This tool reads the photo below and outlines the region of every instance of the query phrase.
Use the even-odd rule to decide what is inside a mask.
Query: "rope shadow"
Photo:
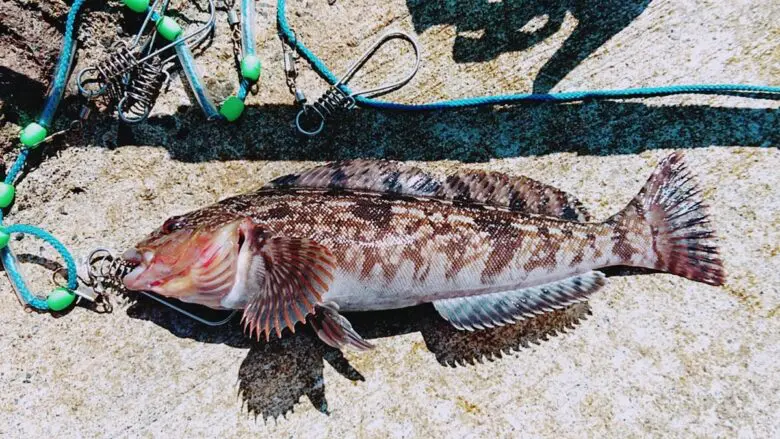
[[[600,156],[637,153],[657,149],[685,149],[727,145],[766,147],[780,145],[780,113],[773,109],[727,108],[702,105],[674,106],[652,106],[632,101],[601,101],[558,105],[544,104],[438,112],[408,113],[356,109],[340,120],[331,122],[320,136],[312,138],[299,135],[292,124],[298,108],[291,105],[265,105],[247,108],[242,119],[232,124],[221,122],[205,123],[198,109],[183,106],[175,115],[153,116],[142,126],[109,124],[103,129],[116,130],[114,146],[134,145],[159,146],[167,149],[173,159],[186,162],[225,160],[332,160],[358,158],[384,158],[402,160],[457,160],[467,162],[481,162],[496,158],[543,155],[561,152]],[[101,138],[106,138],[106,132],[95,132]]]
[[[297,134],[293,122],[298,108],[290,104],[270,104],[248,107],[237,122],[206,122],[198,107],[182,106],[173,114],[152,116],[144,123],[135,126],[119,123],[111,114],[94,112],[82,133],[69,133],[46,147],[37,149],[29,161],[31,167],[68,144],[85,144],[108,148],[123,146],[154,146],[168,149],[172,158],[185,162],[229,160],[331,160],[357,158],[387,158],[401,160],[453,160],[477,162],[498,158],[544,155],[559,152],[572,152],[582,155],[636,154],[647,150],[695,148],[719,146],[775,147],[780,144],[780,111],[770,108],[734,108],[703,105],[666,106],[650,105],[634,100],[611,100],[560,104],[544,103],[431,112],[405,112],[358,109],[337,120],[330,120],[321,136],[310,138]],[[7,104],[2,107],[3,121],[23,125],[32,120],[26,102],[39,102],[45,91],[44,84],[0,66],[1,97]],[[80,98],[71,95],[65,99],[51,132],[63,129],[80,113]],[[2,148],[8,150],[16,145],[16,137],[3,137]]]

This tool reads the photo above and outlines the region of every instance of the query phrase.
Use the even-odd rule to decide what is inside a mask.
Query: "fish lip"
[[[121,259],[127,263],[135,266],[140,265],[143,260],[143,256],[141,252],[134,248],[130,248],[122,254]]]
[[[148,267],[140,263],[140,262],[135,265],[135,267],[122,278],[122,283],[127,290],[134,291],[141,291],[146,290],[147,285],[143,282],[141,280]]]
[[[122,254],[121,258],[129,270],[122,278],[122,283],[127,290],[134,291],[143,291],[148,290],[150,286],[148,280],[144,278],[148,270],[152,267],[151,262],[153,258],[153,253],[149,251],[144,251],[137,248],[130,248]]]

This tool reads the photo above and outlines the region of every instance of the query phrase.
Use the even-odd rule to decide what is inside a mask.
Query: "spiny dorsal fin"
[[[434,306],[441,316],[458,329],[465,330],[485,329],[512,323],[563,308],[574,303],[585,301],[587,297],[600,289],[605,283],[604,273],[592,271],[555,282],[513,291],[446,299],[433,302]]]
[[[589,220],[589,215],[578,199],[571,195],[559,189],[524,176],[511,177],[503,173],[470,170],[459,172],[449,176],[436,195],[448,199],[476,202],[504,207],[512,211],[548,216],[572,221],[585,222]]]
[[[344,161],[335,162],[309,169],[299,174],[293,174],[277,178],[270,182],[266,187],[281,188],[297,187],[341,189],[387,193],[393,193],[414,196],[435,196],[441,184],[436,178],[418,168],[405,165],[399,162],[391,161],[359,160]]]
[[[293,331],[296,323],[305,321],[306,316],[314,312],[315,305],[320,302],[323,294],[327,291],[332,280],[335,261],[330,251],[315,241],[307,239],[278,237],[265,238],[259,237],[253,246],[252,274],[260,287],[250,299],[244,311],[243,322],[250,335],[254,333],[259,337],[264,332],[267,340],[273,329],[279,337],[284,327]]]
[[[272,188],[293,188],[297,187],[341,189],[354,190],[463,201],[490,205],[522,213],[549,216],[574,221],[589,221],[589,214],[575,197],[554,187],[526,177],[512,177],[502,173],[470,170],[463,170],[446,178],[444,182],[418,168],[395,161],[351,160],[331,163],[310,169],[298,174],[292,174],[275,179],[265,187]]]

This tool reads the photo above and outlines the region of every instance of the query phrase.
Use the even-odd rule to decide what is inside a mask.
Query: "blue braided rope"
[[[77,289],[77,272],[74,258],[64,245],[52,235],[40,228],[32,225],[15,224],[1,229],[6,233],[28,234],[43,240],[54,248],[65,262],[67,273],[67,287],[72,290]],[[14,288],[25,302],[36,309],[43,310],[49,310],[46,300],[39,298],[32,293],[23,278],[18,267],[18,262],[11,249],[10,244],[0,250],[0,259],[10,280],[12,281]],[[22,150],[6,176],[5,183],[12,184],[23,167],[29,154],[29,149]],[[0,208],[0,227],[3,220],[3,213]]]
[[[52,235],[40,228],[35,226],[22,224],[15,224],[4,228],[5,233],[26,234],[37,237],[52,246],[59,254],[65,263],[67,272],[67,286],[70,290],[74,290],[78,287],[76,262],[73,257],[64,245]],[[17,265],[17,261],[8,245],[1,250],[0,256],[6,271],[20,297],[28,304],[33,307],[40,310],[48,310],[49,308],[45,299],[41,299],[31,292],[21,274]]]
[[[251,85],[250,84],[248,80],[244,79],[241,79],[239,89],[237,93],[237,97],[243,102],[246,98],[248,94]]]
[[[592,99],[617,99],[640,98],[666,96],[680,94],[763,94],[770,99],[780,99],[780,86],[772,86],[733,84],[691,84],[681,85],[619,89],[592,90],[537,94],[531,93],[508,94],[488,96],[472,97],[421,104],[405,104],[375,99],[356,95],[355,100],[358,105],[379,109],[410,111],[425,111],[508,104],[550,102],[562,103]],[[320,58],[307,48],[293,32],[286,18],[286,0],[277,0],[277,24],[281,35],[301,56],[309,62],[314,70],[332,86],[339,80]],[[346,94],[351,94],[351,90],[345,84],[338,87]]]
[[[644,87],[620,89],[593,90],[538,94],[533,93],[500,95],[468,98],[442,101],[423,104],[405,104],[374,99],[359,96],[355,97],[357,103],[367,107],[390,110],[413,111],[425,111],[508,104],[538,102],[555,102],[559,103],[579,101],[590,99],[621,99],[659,97],[680,94],[728,94],[741,93],[772,94],[774,99],[780,99],[780,87],[736,84],[691,84],[656,87]]]
[[[23,168],[30,151],[31,150],[27,148],[23,148],[12,166],[8,172],[4,181],[6,184],[10,184],[12,185]]]
[[[47,301],[36,296],[30,292],[29,288],[20,273],[17,264],[17,259],[9,247],[5,247],[0,252],[0,258],[8,276],[19,296],[27,305],[39,310],[48,310],[48,306]]]
[[[242,49],[244,56],[252,55],[256,55],[255,42],[255,34],[254,30],[255,24],[255,7],[254,0],[242,0],[241,5],[241,19],[240,23],[241,29],[241,33]]]
[[[256,55],[255,30],[255,9],[254,0],[241,0],[241,18],[240,22],[241,30],[241,37],[243,56],[247,56]],[[237,97],[244,102],[252,85],[248,80],[241,78]]]
[[[38,120],[39,124],[45,127],[49,127],[60,102],[68,79],[75,49],[74,42],[75,21],[78,13],[85,0],[75,0],[67,16],[62,47],[52,84],[51,90],[46,99],[44,107]],[[74,258],[64,245],[52,235],[40,228],[32,225],[15,224],[2,228],[4,232],[10,234],[26,234],[37,237],[52,246],[59,254],[65,263],[67,271],[67,287],[73,291],[78,287],[76,264]],[[0,250],[0,259],[16,291],[27,304],[39,310],[49,310],[46,300],[38,297],[31,292],[20,272],[18,266],[18,262],[9,244]],[[5,177],[4,182],[13,185],[18,176],[23,169],[30,152],[29,148],[23,148]],[[2,226],[3,212],[0,208],[0,226]]]
[[[29,149],[23,148],[12,166],[9,170],[4,181],[5,184],[13,185],[18,175],[23,168],[30,151]],[[2,225],[3,217],[3,212],[0,208],[0,225]]]
[[[175,45],[175,50],[194,96],[196,100],[206,116],[208,120],[222,119],[223,117],[218,110],[208,95],[199,73],[195,64],[194,57],[187,44],[182,41]]]
[[[70,70],[73,59],[74,45],[74,39],[75,21],[78,13],[85,0],[75,0],[72,5],[66,19],[65,32],[63,39],[63,44],[53,81],[52,87],[50,92],[46,99],[44,108],[39,118],[38,123],[44,127],[49,127],[63,94]]]

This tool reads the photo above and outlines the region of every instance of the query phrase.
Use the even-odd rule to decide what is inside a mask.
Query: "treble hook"
[[[295,120],[297,129],[303,134],[310,136],[315,136],[323,130],[326,118],[338,113],[354,108],[356,104],[355,98],[359,96],[375,97],[395,91],[410,82],[419,70],[421,59],[419,48],[415,39],[407,33],[395,31],[385,34],[380,38],[355,62],[351,65],[343,76],[321,97],[314,104],[304,104],[302,109],[298,113]],[[408,42],[412,46],[415,57],[415,62],[413,67],[406,76],[397,81],[370,89],[352,92],[348,93],[344,91],[348,83],[354,76],[383,45],[394,39],[400,39]],[[320,121],[312,131],[304,128],[302,124],[302,118],[312,113],[316,114]]]

